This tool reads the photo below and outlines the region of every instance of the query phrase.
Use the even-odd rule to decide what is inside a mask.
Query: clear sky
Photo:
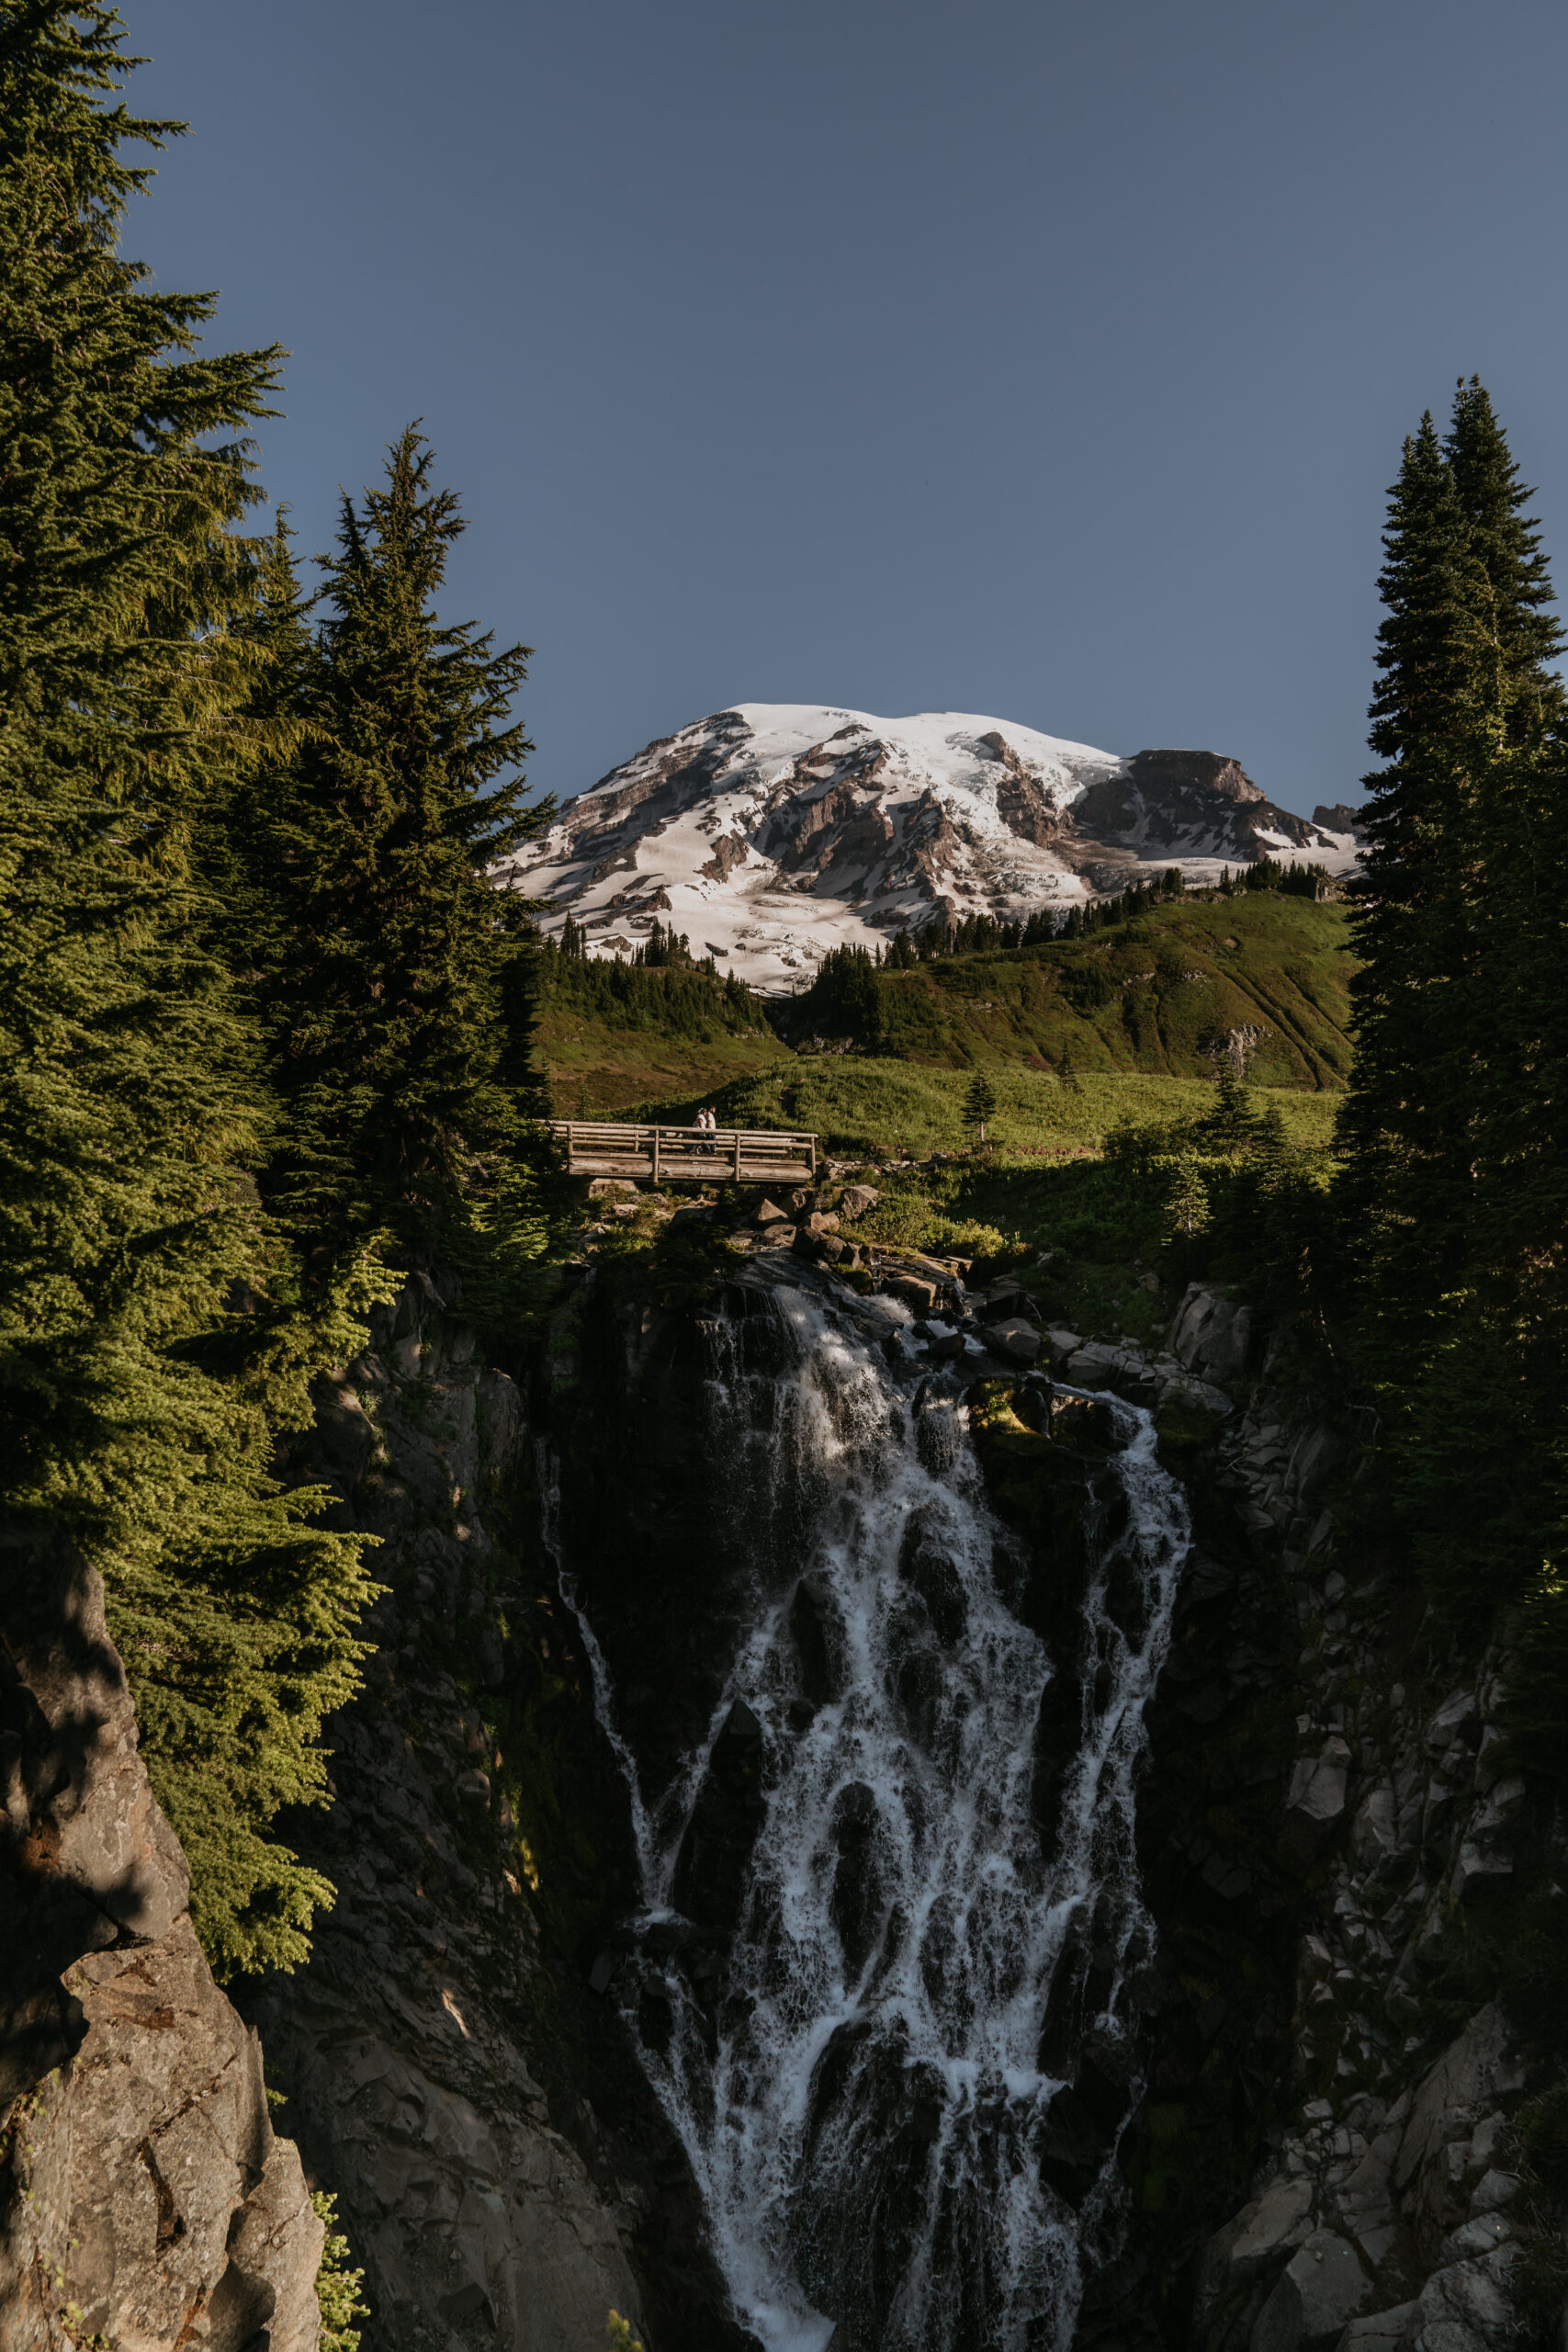
[[[1166,743],[1229,752],[1288,807],[1359,796],[1383,497],[1405,432],[1472,369],[1489,385],[1562,562],[1568,525],[1567,7],[1551,0],[121,0],[134,49],[152,52],[130,103],[191,120],[125,240],[167,286],[220,288],[223,341],[288,345],[287,415],[262,435],[262,476],[314,550],[401,424],[421,415],[468,514],[450,606],[537,649],[524,702],[540,787],[570,793],[686,720],[742,699],[987,712],[1122,752]]]

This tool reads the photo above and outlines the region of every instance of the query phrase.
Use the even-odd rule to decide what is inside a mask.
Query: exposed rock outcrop
[[[585,1662],[571,1648],[570,1623],[538,1599],[551,1571],[536,1549],[543,1510],[522,1390],[484,1356],[440,1277],[416,1276],[373,1326],[371,1348],[320,1393],[315,1454],[294,1470],[337,1487],[344,1518],[381,1537],[376,1571],[389,1589],[373,1612],[378,1651],[365,1691],[327,1726],[336,1797],[332,1812],[292,1820],[290,1839],[339,1886],[307,1968],[267,1981],[249,2001],[302,2151],[339,2198],[339,2217],[365,2274],[378,2352],[545,2352],[600,2343],[613,2306],[650,2343],[727,2352],[720,2292],[702,2266],[694,2191],[608,2011],[592,1998],[575,1938],[615,1856],[622,1800],[592,1719]],[[568,1884],[548,1859],[544,1886],[519,1811],[527,1803],[566,1821],[577,1876]]]
[[[99,1576],[50,1530],[12,1525],[0,1533],[0,1758],[6,1786],[0,1858],[4,2008],[0,2016],[0,2345],[6,2352],[70,2352],[88,2338],[157,2352],[197,2343],[222,2352],[312,2352],[318,2330],[315,2282],[324,2232],[310,2204],[297,2149],[270,2128],[258,2042],[214,1982],[189,1923],[185,1857],[149,1791],[122,1664],[106,1631]]]
[[[1455,2033],[1453,1988],[1477,1931],[1500,1951],[1525,1850],[1541,1884],[1562,1874],[1561,1845],[1512,1765],[1506,1730],[1507,1653],[1497,1645],[1467,1658],[1425,1622],[1393,1566],[1366,1538],[1365,1454],[1355,1419],[1337,1412],[1286,1330],[1266,1338],[1234,1295],[1195,1285],[1179,1308],[1172,1340],[1188,1359],[1249,1383],[1244,1409],[1225,1426],[1213,1454],[1213,1480],[1258,1562],[1276,1561],[1301,1645],[1287,1682],[1295,1719],[1277,1816],[1278,1855],[1295,1888],[1296,1941],[1289,2064],[1274,2088],[1276,2153],[1264,2154],[1247,2202],[1210,2243],[1198,2267],[1194,2328],[1204,2352],[1369,2352],[1375,2343],[1423,2352],[1482,2352],[1517,2336],[1509,2275],[1517,2252],[1517,2109],[1552,2078],[1549,2053],[1495,2002],[1482,2002]]]

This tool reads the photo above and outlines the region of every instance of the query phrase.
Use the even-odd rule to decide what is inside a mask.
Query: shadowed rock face
[[[106,1632],[100,1577],[57,1536],[13,1524],[0,1531],[0,1762],[6,1804],[0,1838],[0,2345],[6,2352],[42,2352],[90,2335],[154,2352],[198,2338],[217,2352],[312,2352],[319,2328],[314,2287],[324,2232],[310,2205],[297,2149],[270,2127],[258,2044],[213,1980],[188,1921],[186,1860],[148,1788],[121,1661]]]
[[[1262,854],[1297,854],[1310,860],[1324,849],[1323,829],[1274,805],[1232,757],[1203,751],[1150,749],[1134,753],[1123,773],[1092,784],[1073,807],[1073,820],[1083,833],[1152,859],[1167,849],[1175,859],[1207,854],[1248,864]]]
[[[599,1871],[616,1871],[618,1782],[592,1726],[585,1660],[564,1655],[558,1616],[536,1613],[540,1567],[508,1550],[496,1504],[536,1512],[525,1395],[483,1354],[444,1276],[412,1276],[397,1306],[377,1311],[367,1352],[318,1389],[316,1430],[291,1471],[337,1490],[341,1521],[375,1533],[381,1596],[367,1625],[378,1648],[358,1697],[324,1726],[337,1799],[330,1809],[289,1817],[288,1840],[339,1889],[333,1907],[318,1917],[310,1963],[244,1992],[306,2160],[332,2189],[372,2308],[374,2352],[566,2352],[602,2344],[612,2305],[652,2345],[694,2352],[741,2352],[701,2252],[695,2194],[614,2020],[586,1982],[600,1943],[574,1949]],[[508,1760],[520,1751],[565,1794],[574,1863],[588,1883],[545,1937],[523,1891]],[[565,1880],[553,1849],[540,1859],[547,1904]]]

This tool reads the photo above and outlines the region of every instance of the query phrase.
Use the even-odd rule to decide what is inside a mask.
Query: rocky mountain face
[[[446,1277],[412,1278],[361,1358],[321,1389],[315,1446],[295,1469],[335,1485],[343,1515],[383,1536],[370,1684],[331,1729],[335,1804],[287,1828],[341,1889],[308,1967],[247,1994],[289,2141],[272,2136],[255,2037],[213,1984],[188,1930],[182,1858],[145,1790],[123,1679],[84,1564],[16,1540],[4,1561],[7,1812],[0,2344],[25,2352],[84,2342],[310,2351],[320,2235],[300,2168],[334,2191],[389,2352],[556,2352],[601,2340],[613,2305],[657,2352],[747,2352],[708,2248],[692,2166],[645,2080],[618,2000],[637,1886],[625,1779],[596,1708],[595,1663],[559,1588],[562,1561],[586,1560],[624,1673],[628,1735],[654,1757],[706,1736],[719,1651],[741,1623],[729,1552],[716,1542],[704,1283],[624,1297],[582,1268],[543,1335],[502,1365],[487,1357]],[[1065,1626],[1094,1449],[1082,1410],[1054,1412],[1052,1380],[1146,1407],[1190,1503],[1193,1542],[1148,1723],[1136,1836],[1155,1945],[1128,1993],[1137,2043],[1115,2060],[1145,2086],[1120,2147],[1127,2205],[1120,2252],[1092,2270],[1078,2327],[1082,2346],[1276,2352],[1496,2352],[1518,2341],[1521,2286],[1558,2229],[1522,2154],[1521,2112],[1554,2075],[1547,2038],[1502,2005],[1486,1968],[1565,1870],[1560,1831],[1508,1760],[1506,1648],[1467,1657],[1439,1638],[1359,1534],[1360,1435],[1310,1354],[1234,1293],[1199,1286],[1175,1300],[1163,1351],[1043,1327],[1021,1292],[979,1295],[942,1261],[877,1266],[852,1238],[863,1196],[828,1182],[740,1238],[773,1281],[870,1272],[927,1331],[933,1370],[975,1357],[987,1379],[978,1456],[993,1502]],[[756,1726],[728,1718],[714,1747],[687,1895],[724,1911],[757,1832]],[[1081,2052],[1055,2127],[1050,2178],[1070,2203],[1096,2176],[1122,2110]],[[699,1992],[722,1983],[723,1936],[679,1957]]]
[[[0,1757],[6,1806],[0,1826],[0,2345],[7,2352],[76,2352],[85,2343],[167,2352],[196,2341],[216,2352],[313,2352],[319,2331],[315,2283],[323,2239],[293,2143],[273,2134],[256,2039],[216,1984],[190,1927],[186,1859],[148,1789],[122,1666],[105,1628],[101,1579],[67,1546],[29,1527],[0,1531]]]
[[[1094,2298],[1089,2331],[1179,2333],[1213,2352],[1485,2352],[1527,2339],[1541,2318],[1520,2310],[1520,2286],[1562,2230],[1522,2178],[1520,2110],[1553,2079],[1555,2065],[1537,2024],[1488,1999],[1505,1951],[1562,1871],[1562,1834],[1509,1762],[1506,1648],[1470,1655],[1436,1636],[1388,1566],[1366,1555],[1359,1434],[1286,1329],[1272,1331],[1235,1295],[1195,1287],[1179,1305],[1168,1345],[1175,1359],[1230,1397],[1217,1432],[1183,1450],[1199,1540],[1153,1724],[1154,1769],[1141,1828],[1162,1936],[1163,1980],[1150,2007],[1150,2092],[1128,2164],[1142,2205],[1126,2271]],[[1064,1355],[1067,1377],[1147,1396],[1161,1368],[1125,1345]],[[1199,2227],[1224,2199],[1226,2177],[1246,2190],[1214,2235]]]
[[[1145,750],[1128,759],[982,716],[938,712],[894,721],[827,707],[747,705],[712,715],[652,745],[567,805],[558,822],[528,856],[502,869],[506,880],[547,902],[547,929],[572,915],[596,954],[628,954],[657,921],[667,922],[750,984],[771,990],[796,986],[831,945],[884,944],[900,927],[981,913],[1010,921],[1083,901],[1176,865],[1195,881],[1265,854],[1345,870],[1355,863],[1354,811],[1320,808],[1310,822],[1274,805],[1234,760],[1203,751]]]

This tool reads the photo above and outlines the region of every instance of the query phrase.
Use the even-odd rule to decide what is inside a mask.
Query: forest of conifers
[[[0,0],[0,1459],[7,1513],[61,1527],[104,1574],[156,1791],[191,1857],[197,1927],[220,1974],[297,1962],[325,1885],[274,1834],[278,1814],[324,1795],[320,1722],[356,1684],[376,1560],[287,1469],[318,1375],[356,1353],[368,1310],[417,1266],[459,1267],[469,1307],[501,1324],[525,1302],[558,1202],[531,1036],[541,985],[634,1014],[644,989],[698,1022],[754,1022],[747,991],[667,967],[613,975],[539,947],[526,906],[488,878],[551,814],[523,797],[525,650],[439,615],[445,567],[461,516],[418,429],[396,434],[380,482],[342,507],[333,546],[302,575],[283,513],[264,531],[248,434],[283,398],[279,351],[222,352],[206,342],[216,298],[163,293],[119,241],[152,155],[178,129],[120,110],[120,31],[105,6]],[[1249,1278],[1312,1328],[1338,1383],[1374,1412],[1388,1466],[1382,1542],[1456,1625],[1515,1611],[1526,1660],[1520,1733],[1557,1753],[1567,1688],[1568,1130],[1568,720],[1546,562],[1502,428],[1473,378],[1407,441],[1389,509],[1359,930],[1355,1066],[1331,1188],[1309,1181],[1226,1086],[1219,1146],[1247,1170]]]

